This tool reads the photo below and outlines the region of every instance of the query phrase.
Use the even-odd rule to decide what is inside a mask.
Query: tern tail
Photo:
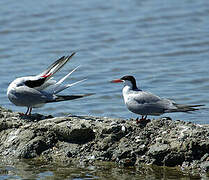
[[[52,100],[48,100],[46,103],[56,102],[65,101],[72,100],[84,97],[92,95],[94,95],[94,93],[89,93],[87,94],[73,95],[69,95],[63,96],[65,95],[61,96],[63,95],[56,95],[56,98]]]
[[[206,106],[201,104],[199,105],[189,105],[175,104],[176,108],[177,109],[170,109],[165,112],[187,112],[194,111],[202,109],[197,107],[199,107]]]

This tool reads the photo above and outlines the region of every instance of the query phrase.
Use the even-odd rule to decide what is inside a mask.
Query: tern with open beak
[[[40,107],[47,103],[48,103],[71,100],[80,98],[91,95],[93,94],[66,95],[60,95],[56,94],[67,88],[85,80],[87,79],[85,79],[75,82],[76,83],[62,85],[63,81],[73,72],[78,68],[78,67],[69,73],[64,77],[58,81],[52,80],[52,76],[62,68],[72,57],[75,53],[73,53],[69,56],[64,56],[59,59],[49,66],[46,70],[39,74],[35,76],[30,76],[18,78],[13,81],[9,86],[7,90],[7,95],[10,101],[16,105],[19,106],[24,106],[28,108],[26,113],[24,114],[29,115],[30,115],[33,107],[34,108]]]
[[[115,83],[120,83],[120,82],[124,83],[123,94],[124,101],[128,109],[132,112],[138,114],[142,116],[140,120],[139,121],[137,117],[137,123],[143,120],[146,120],[148,114],[149,115],[157,116],[164,113],[179,112],[188,112],[192,111],[199,110],[199,109],[195,107],[205,106],[203,105],[188,105],[178,104],[175,102],[171,100],[157,96],[149,92],[146,92],[138,88],[137,87],[135,78],[132,76],[125,76],[120,79],[117,79],[110,82]]]

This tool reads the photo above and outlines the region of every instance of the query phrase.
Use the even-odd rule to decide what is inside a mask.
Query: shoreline
[[[92,164],[99,161],[107,161],[114,162],[123,167],[147,165],[152,165],[172,167],[177,167],[183,170],[202,172],[209,172],[209,124],[201,125],[188,122],[171,120],[170,118],[161,118],[152,120],[146,124],[136,124],[136,121],[119,119],[88,116],[77,116],[59,117],[45,116],[38,114],[34,114],[30,117],[24,116],[21,117],[18,113],[0,107],[0,154],[9,158],[31,159],[35,158],[54,163],[69,164],[75,162],[86,164]]]

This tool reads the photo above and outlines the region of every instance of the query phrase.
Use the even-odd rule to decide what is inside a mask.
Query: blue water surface
[[[88,115],[127,118],[136,118],[137,116],[126,109],[122,97],[122,84],[111,84],[110,80],[127,75],[132,75],[136,77],[138,86],[142,89],[174,100],[178,103],[191,104],[206,104],[206,109],[189,114],[181,113],[165,114],[175,120],[179,119],[204,124],[209,124],[208,108],[209,100],[209,1],[183,0],[168,1],[148,0],[108,0],[104,1],[92,0],[71,1],[63,0],[38,0],[34,1],[26,0],[17,1],[11,0],[1,0],[0,5],[0,98],[0,105],[15,111],[25,112],[26,108],[16,106],[9,102],[6,93],[9,83],[18,77],[38,74],[59,57],[76,52],[76,54],[68,64],[61,71],[56,74],[55,79],[60,79],[76,66],[81,65],[79,69],[65,82],[70,83],[86,78],[89,80],[63,91],[63,94],[92,93],[97,93],[90,97],[72,101],[49,104],[39,109],[33,109],[34,113],[52,114],[54,116],[59,116],[71,114],[78,115]],[[47,170],[41,174],[37,173],[36,177],[54,176]],[[18,178],[13,174],[11,178]],[[5,179],[2,174],[1,179]]]
[[[208,108],[209,100],[209,25],[208,21],[209,15],[209,1],[190,1],[186,0],[164,1],[157,1],[153,0],[143,1],[133,0],[129,1],[109,0],[102,2],[96,0],[76,1],[43,0],[31,1],[26,0],[18,1],[8,0],[0,2],[0,58],[1,62],[0,81],[1,92],[0,90],[1,105],[16,111],[25,112],[26,108],[14,106],[7,98],[6,91],[9,83],[18,77],[37,74],[44,70],[48,65],[61,56],[76,52],[72,60],[54,77],[58,80],[78,65],[82,65],[65,83],[69,83],[86,78],[89,80],[63,91],[63,94],[90,93],[97,93],[93,96],[73,101],[49,104],[40,109],[32,110],[36,113],[51,114],[55,116],[67,115],[71,113],[75,115],[89,115],[126,118],[136,118],[137,116],[126,109],[122,97],[122,84],[110,84],[110,80],[127,75],[132,75],[136,77],[138,86],[142,89],[156,94],[160,96],[172,99],[178,103],[193,104],[205,104]],[[178,113],[165,115],[173,118],[200,123],[209,123],[208,109],[190,114]]]

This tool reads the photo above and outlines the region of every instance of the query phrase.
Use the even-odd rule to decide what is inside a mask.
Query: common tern
[[[144,91],[138,88],[137,87],[135,78],[132,76],[123,76],[122,78],[110,81],[113,83],[118,83],[122,82],[124,83],[124,87],[122,91],[125,104],[130,111],[134,113],[139,114],[142,116],[140,120],[140,121],[137,118],[137,122],[139,122],[146,119],[148,114],[149,115],[157,116],[164,113],[179,112],[186,112],[198,110],[200,109],[194,107],[196,107],[205,106],[203,105],[188,105],[178,104],[175,102],[171,100],[164,98],[162,98],[149,92]]]
[[[14,80],[8,87],[7,91],[7,95],[10,101],[16,105],[19,106],[23,106],[27,107],[27,111],[26,111],[25,115],[30,115],[33,107],[34,108],[40,107],[47,103],[49,103],[63,101],[76,99],[91,95],[93,94],[89,94],[69,95],[58,95],[56,94],[60,92],[67,88],[83,81],[87,79],[84,79],[71,84],[68,84],[62,85],[62,83],[71,73],[75,71],[78,67],[74,69],[69,73],[58,81],[54,80],[52,80],[52,76],[62,68],[72,57],[75,53],[73,53],[69,56],[64,56],[57,60],[52,64],[44,71],[38,75],[34,76],[21,77]]]

